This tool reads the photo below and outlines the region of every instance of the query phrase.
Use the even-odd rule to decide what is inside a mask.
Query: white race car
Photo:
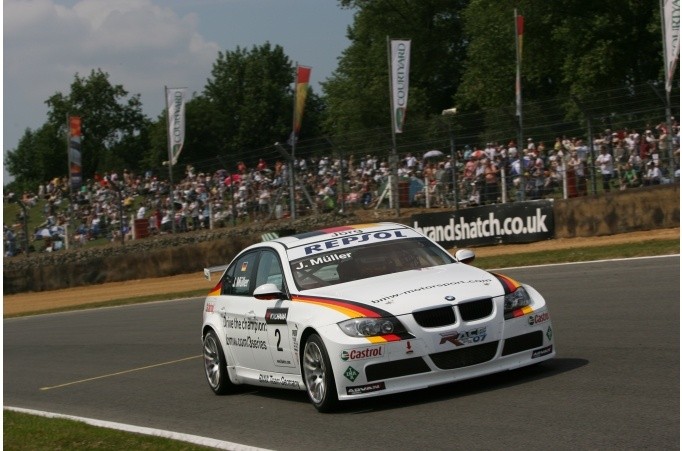
[[[202,336],[206,378],[215,394],[228,394],[237,383],[305,390],[312,404],[321,412],[332,411],[340,401],[408,391],[517,368],[550,359],[556,352],[549,311],[544,298],[534,289],[503,275],[487,272],[467,264],[475,255],[464,248],[453,256],[437,244],[406,225],[390,223],[377,223],[331,228],[267,241],[247,247],[229,265],[205,269],[205,273],[224,271],[219,282],[206,297],[203,314]]]

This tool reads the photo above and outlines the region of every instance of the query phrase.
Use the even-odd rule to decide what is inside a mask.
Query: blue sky
[[[201,92],[219,51],[233,51],[239,46],[247,49],[269,42],[283,47],[285,53],[293,62],[312,67],[311,84],[316,93],[321,93],[320,84],[336,69],[338,58],[347,46],[346,29],[352,22],[352,12],[340,9],[335,0],[3,0],[3,151],[14,149],[27,127],[34,130],[46,122],[47,107],[44,102],[57,91],[68,95],[75,73],[84,76],[99,68],[108,73],[111,84],[121,84],[131,94],[140,93],[145,113],[154,120],[164,109],[163,86],[188,87],[191,92]]]

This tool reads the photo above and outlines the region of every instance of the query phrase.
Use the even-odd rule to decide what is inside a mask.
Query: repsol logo
[[[407,236],[400,229],[395,231],[386,231],[371,233],[365,233],[360,235],[344,237],[342,238],[329,240],[324,242],[311,245],[304,248],[305,255],[308,255],[333,249],[366,242],[380,240],[386,240],[398,238],[406,238]]]
[[[360,360],[364,359],[382,357],[383,355],[383,346],[378,346],[374,347],[369,347],[360,349],[344,350],[341,353],[341,360],[346,361]]]

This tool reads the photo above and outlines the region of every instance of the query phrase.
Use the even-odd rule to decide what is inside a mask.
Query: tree
[[[341,137],[337,142],[352,142],[355,146],[376,148],[386,144],[389,112],[386,36],[412,39],[412,57],[410,77],[410,95],[405,132],[400,139],[407,146],[429,143],[430,126],[419,121],[439,114],[441,110],[456,105],[460,111],[456,122],[460,132],[474,140],[493,135],[515,136],[514,106],[516,64],[513,9],[525,17],[522,78],[524,114],[527,118],[549,118],[544,123],[551,124],[581,117],[572,98],[603,91],[601,115],[617,109],[622,87],[631,87],[630,96],[642,95],[635,87],[662,79],[660,17],[657,3],[638,0],[606,0],[602,2],[575,0],[564,2],[477,0],[455,2],[449,1],[339,0],[340,7],[357,10],[355,19],[347,34],[352,44],[342,53],[337,70],[323,85],[327,107],[325,126],[328,133]],[[607,93],[613,87],[620,88],[612,95]]]
[[[387,38],[411,39],[410,89],[406,129],[410,129],[410,122],[417,122],[452,106],[451,101],[459,82],[466,44],[462,38],[462,24],[460,12],[467,1],[423,0],[408,0],[397,2],[390,0],[363,1],[359,0],[344,0],[339,3],[344,8],[357,9],[355,19],[347,34],[351,43],[341,56],[337,70],[323,85],[327,107],[325,127],[332,135],[349,134],[372,130],[371,134],[364,134],[357,140],[357,145],[386,146],[390,135],[390,109],[388,71]],[[422,135],[412,136],[412,141],[418,142],[424,139]],[[373,131],[378,127],[384,128],[384,134]]]
[[[28,190],[33,191],[38,184],[43,183],[56,177],[63,177],[68,171],[66,156],[66,147],[65,140],[59,138],[59,132],[49,124],[45,124],[36,131],[27,129],[19,141],[16,149],[8,151],[6,157],[6,163],[8,171],[15,179],[14,183],[17,190]]]
[[[260,148],[271,147],[273,142],[285,142],[292,130],[294,67],[279,45],[272,47],[268,42],[261,46],[255,46],[249,51],[238,47],[233,52],[220,52],[211,72],[212,77],[208,81],[203,93],[203,98],[197,101],[198,112],[205,121],[201,123],[193,123],[192,133],[196,138],[208,142],[210,146],[206,151],[226,157],[233,161],[257,158],[253,151]]]
[[[124,168],[138,169],[140,158],[148,149],[147,132],[150,123],[143,113],[139,93],[130,97],[122,103],[129,93],[120,85],[112,85],[109,81],[109,75],[99,70],[92,70],[88,78],[83,78],[76,74],[69,96],[57,92],[46,101],[49,108],[48,115],[48,123],[60,136],[63,149],[66,141],[66,119],[68,115],[82,116],[82,164],[84,177],[92,177],[96,171],[104,172],[114,170],[120,171]]]
[[[514,83],[516,62],[513,12],[515,8],[526,19],[523,43],[522,85],[524,98],[539,100],[561,96],[582,95],[615,86],[630,86],[660,79],[662,67],[660,28],[660,17],[655,2],[644,2],[636,0],[606,0],[598,2],[587,0],[556,2],[473,0],[464,11],[466,36],[469,43],[464,75],[456,96],[458,102],[471,108],[493,108],[514,103]]]

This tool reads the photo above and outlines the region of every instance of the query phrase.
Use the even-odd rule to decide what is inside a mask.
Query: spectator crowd
[[[20,253],[22,226],[26,215],[34,213],[40,202],[44,221],[32,232],[31,241],[37,251],[56,251],[68,244],[73,247],[102,238],[112,241],[139,238],[138,229],[145,230],[143,236],[223,227],[247,221],[264,221],[291,215],[289,166],[282,160],[267,161],[261,157],[251,168],[241,161],[230,171],[224,168],[209,172],[199,172],[191,165],[186,166],[182,180],[171,187],[168,181],[150,172],[136,174],[128,170],[98,174],[86,181],[77,193],[69,193],[68,178],[55,178],[20,196],[13,193],[5,193],[5,202],[20,201],[22,208],[14,224],[4,224],[5,257]],[[551,144],[529,138],[521,149],[514,140],[503,143],[489,142],[481,146],[465,146],[453,156],[437,151],[424,154],[411,152],[400,156],[398,167],[398,197],[401,207],[464,207],[557,196],[575,197],[588,195],[588,186],[598,181],[602,191],[623,190],[644,186],[679,182],[679,125],[675,123],[670,135],[665,124],[646,128],[642,134],[635,129],[606,130],[594,139],[592,150],[584,138],[560,136]],[[387,156],[352,154],[343,159],[333,156],[298,157],[293,160],[296,216],[344,209],[373,208],[387,200],[390,170]]]

